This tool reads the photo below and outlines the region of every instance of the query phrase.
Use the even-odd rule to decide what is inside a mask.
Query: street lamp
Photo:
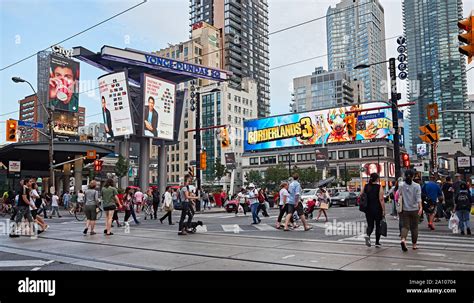
[[[51,108],[48,110],[43,102],[40,100],[36,91],[29,81],[26,80],[19,77],[12,77],[12,81],[16,83],[27,83],[33,91],[34,93],[37,97],[37,102],[41,104],[43,107],[48,117],[49,135],[49,136],[41,132],[44,135],[48,138],[49,144],[49,174],[51,182],[50,183],[50,188],[55,186],[55,180],[53,162],[54,157],[53,140],[53,132],[54,130],[52,122],[52,112]],[[40,132],[38,129],[36,131]]]
[[[401,176],[400,155],[400,144],[398,117],[398,106],[397,102],[399,98],[397,91],[397,78],[396,73],[395,58],[390,58],[389,60],[376,63],[368,64],[362,64],[358,65],[353,69],[364,69],[372,66],[389,62],[389,66],[391,85],[391,102],[392,116],[394,132],[394,145],[395,179],[397,180]]]

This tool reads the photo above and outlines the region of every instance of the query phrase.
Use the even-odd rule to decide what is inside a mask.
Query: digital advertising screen
[[[288,147],[307,146],[311,145],[341,143],[364,140],[383,139],[394,140],[390,130],[393,126],[390,108],[373,110],[375,108],[389,106],[385,102],[372,102],[358,105],[283,115],[244,121],[244,127],[245,137],[244,148],[246,152]]]
[[[167,140],[174,140],[174,135],[175,107],[176,101],[176,87],[175,83],[171,82],[152,76],[143,73],[143,81],[142,81],[144,101],[143,120],[143,136]]]
[[[78,136],[78,130],[79,124],[77,114],[72,113],[68,112],[53,112],[53,119],[54,133],[58,135],[69,136]]]
[[[49,90],[48,95],[50,104],[53,106],[55,111],[62,111],[77,112],[79,107],[79,87],[80,67],[79,63],[71,59],[52,54],[50,57],[49,84]]]
[[[98,78],[101,101],[102,113],[103,120],[105,125],[105,129],[108,137],[114,138],[114,137],[134,134],[134,130],[132,118],[126,72],[122,71],[105,75]]]

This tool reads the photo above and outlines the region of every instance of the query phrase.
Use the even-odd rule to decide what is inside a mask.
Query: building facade
[[[447,110],[461,110],[469,108],[467,94],[465,60],[458,51],[459,43],[457,37],[460,32],[455,21],[462,18],[462,0],[425,1],[403,0],[404,31],[407,42],[408,64],[409,94],[409,101],[417,104],[410,107],[411,121],[410,130],[411,128],[412,149],[420,142],[418,127],[428,123],[426,115],[426,106],[430,103],[437,102],[440,111]],[[437,121],[441,126],[439,132],[441,137],[457,138],[462,139],[465,146],[470,146],[471,140],[470,116],[462,113],[446,113],[441,113]]]
[[[351,81],[349,76],[344,70],[326,71],[321,67],[317,67],[312,75],[295,78],[293,79],[294,95],[293,112],[298,112],[351,105],[355,103],[361,103],[363,96],[363,83],[360,81]]]
[[[218,28],[223,30],[223,47],[224,53],[223,68],[233,73],[230,83],[232,87],[239,89],[243,78],[248,77],[253,78],[258,84],[258,117],[264,117],[270,115],[269,50],[268,27],[268,5],[267,0],[230,0],[226,1],[220,0],[190,0],[190,24],[193,26],[201,21],[204,21]]]
[[[356,79],[362,81],[364,86],[364,93],[363,102],[374,101],[388,100],[386,80],[387,82],[387,69],[386,65],[382,64],[371,66],[370,68],[354,70],[354,67],[360,64],[368,64],[386,61],[384,13],[384,9],[378,0],[343,0],[334,7],[329,7],[326,16],[327,34],[328,66],[330,71],[342,69],[348,73],[350,79]]]
[[[44,122],[39,120],[39,112],[38,108],[41,106],[38,101],[37,95],[33,94],[25,97],[24,99],[18,101],[19,103],[19,120],[33,122]],[[28,142],[39,142],[41,137],[43,137],[45,141],[47,139],[37,131],[32,128],[21,127],[20,130],[19,142],[25,143]]]

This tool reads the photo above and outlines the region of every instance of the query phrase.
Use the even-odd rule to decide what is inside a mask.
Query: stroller
[[[238,200],[230,200],[226,202],[225,205],[226,212],[230,213],[234,212],[238,209],[239,205],[239,204]]]
[[[149,216],[151,221],[152,218],[153,220],[153,212],[154,214],[153,207],[153,199],[146,199],[145,203],[143,206],[142,210],[145,215],[144,220],[147,220],[148,215]]]
[[[313,213],[316,207],[316,200],[313,199],[308,201],[305,208],[304,207],[304,212],[305,216],[307,219],[310,218],[312,219],[313,217]]]

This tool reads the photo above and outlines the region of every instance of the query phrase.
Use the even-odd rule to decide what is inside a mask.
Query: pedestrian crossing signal
[[[411,162],[410,164],[410,159],[408,154],[405,153],[403,154],[402,155],[403,166],[406,168],[410,168]]]
[[[188,173],[193,179],[194,177],[194,168],[193,166],[189,166],[188,169]]]
[[[15,143],[18,142],[18,138],[17,134],[18,130],[18,121],[10,119],[11,120],[7,120],[6,125],[6,141],[9,142]]]
[[[202,151],[200,155],[200,169],[202,170],[206,170],[207,168],[207,153],[204,151]]]
[[[95,160],[94,163],[94,169],[97,173],[98,172],[102,171],[103,160]]]

